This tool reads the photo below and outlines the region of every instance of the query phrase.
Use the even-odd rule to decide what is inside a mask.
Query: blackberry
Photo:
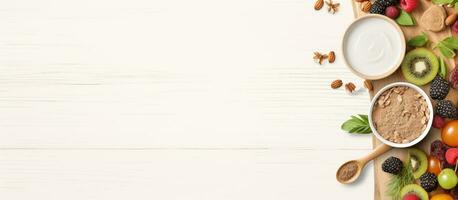
[[[386,8],[387,7],[395,5],[399,3],[399,0],[376,0],[376,2]]]
[[[433,80],[430,87],[430,94],[431,98],[437,100],[441,100],[445,99],[445,98],[449,92],[450,88],[450,85],[448,81],[439,76],[436,76]]]
[[[439,100],[437,104],[436,111],[439,116],[446,118],[453,118],[451,119],[457,118],[458,114],[456,107],[453,104],[450,100]]]
[[[428,172],[425,172],[420,178],[421,186],[428,192],[430,192],[438,188],[438,183],[436,175],[432,173]]]
[[[398,158],[391,156],[383,162],[382,166],[382,170],[385,172],[393,174],[399,174],[403,166],[403,165],[402,161]]]
[[[376,1],[371,7],[371,9],[369,11],[370,13],[375,14],[379,14],[384,15],[386,7],[382,5]]]

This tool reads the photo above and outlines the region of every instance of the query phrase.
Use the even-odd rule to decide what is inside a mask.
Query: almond
[[[329,63],[334,63],[336,56],[335,58],[335,54],[334,51],[331,51],[330,53],[329,51],[328,58]]]
[[[314,7],[315,10],[319,10],[323,7],[324,3],[324,0],[317,0]]]
[[[373,90],[373,86],[370,80],[365,80],[364,82],[364,86],[367,90],[368,88],[368,91],[372,92]]]
[[[345,84],[345,88],[347,91],[348,92],[351,94],[352,93],[355,91],[356,87],[352,82]]]
[[[445,20],[445,24],[448,26],[452,25],[457,19],[458,15],[458,14],[454,13],[452,14],[450,14]]]
[[[341,87],[343,83],[342,80],[338,79],[336,80],[331,83],[331,87],[332,89],[336,89]]]
[[[372,3],[369,1],[364,1],[361,5],[361,10],[366,13],[368,13],[370,10],[372,6]]]

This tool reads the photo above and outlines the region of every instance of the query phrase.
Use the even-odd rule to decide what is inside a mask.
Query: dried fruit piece
[[[456,20],[458,16],[458,14],[454,13],[450,14],[445,20],[445,24],[448,26],[449,26],[455,23]]]
[[[449,77],[449,81],[452,88],[458,88],[458,67],[455,67],[450,73]]]
[[[355,91],[356,87],[352,82],[345,84],[345,89],[346,87],[347,92],[352,93]]]
[[[331,87],[332,89],[336,89],[341,87],[343,83],[342,80],[338,79],[339,80],[336,80],[331,83]]]
[[[368,88],[368,91],[373,91],[373,86],[370,80],[365,80],[364,82],[364,86],[367,90]]]
[[[366,13],[367,13],[371,10],[372,4],[370,1],[366,1],[364,2],[363,2],[361,6],[361,10]]]
[[[323,6],[324,4],[324,0],[317,0],[314,6],[315,11],[316,10],[320,10]]]
[[[329,52],[328,57],[328,62],[330,63],[334,63],[336,56],[335,58],[335,53],[336,52],[333,51]]]

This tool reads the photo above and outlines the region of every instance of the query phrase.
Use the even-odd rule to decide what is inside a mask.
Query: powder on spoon
[[[355,176],[358,171],[358,167],[357,162],[353,161],[354,162],[350,162],[342,166],[338,172],[338,175],[337,175],[339,179],[340,180],[344,182],[349,180]]]

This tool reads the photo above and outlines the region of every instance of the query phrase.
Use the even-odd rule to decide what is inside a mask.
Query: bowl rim
[[[415,145],[421,141],[427,136],[431,129],[434,115],[433,110],[433,106],[431,101],[428,95],[419,87],[413,84],[405,82],[394,82],[396,83],[392,83],[385,86],[380,90],[376,94],[371,101],[368,118],[369,120],[369,125],[372,131],[372,132],[376,137],[379,140],[383,143],[393,147],[400,148],[406,148]],[[421,94],[425,99],[427,103],[430,114],[429,112],[430,117],[428,121],[426,129],[424,130],[420,136],[408,143],[395,143],[387,140],[381,136],[373,125],[372,114],[374,107],[375,104],[380,95],[387,90],[391,88],[398,86],[406,86],[411,88],[415,90]]]
[[[399,25],[393,20],[392,19],[382,15],[374,14],[368,14],[366,15],[361,17],[353,21],[346,29],[343,36],[341,44],[341,50],[342,55],[345,65],[349,68],[351,72],[360,77],[365,79],[372,80],[376,80],[381,79],[387,77],[392,74],[400,67],[405,56],[406,46],[406,42],[401,42],[401,55],[399,59],[394,66],[393,66],[386,72],[382,74],[373,76],[364,74],[360,72],[353,68],[353,66],[349,63],[345,53],[345,47],[347,43],[347,39],[350,31],[355,24],[363,20],[365,20],[371,18],[375,18],[382,19],[391,24],[396,29],[399,34],[401,41],[405,41],[405,37],[403,32]]]

